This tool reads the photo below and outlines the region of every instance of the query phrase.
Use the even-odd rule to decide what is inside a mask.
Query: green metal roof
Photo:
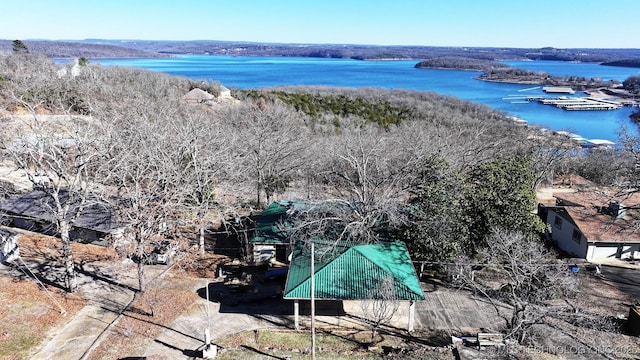
[[[284,204],[277,202],[273,202],[268,208],[264,210],[258,220],[256,230],[256,236],[250,241],[257,244],[288,244],[289,242],[284,232],[280,229],[280,225],[285,221],[287,208],[286,204]]]
[[[336,299],[345,300],[368,299],[376,296],[370,289],[375,289],[380,280],[387,276],[391,276],[396,297],[400,300],[424,300],[424,295],[406,247],[403,242],[386,242],[373,244],[334,248],[332,253],[323,254],[323,246],[317,245],[315,253],[315,297],[319,299]],[[290,266],[284,293],[284,299],[310,299],[310,250],[306,247],[299,243],[295,250],[292,262]]]
[[[277,245],[288,245],[290,242],[282,228],[290,225],[288,218],[295,211],[303,211],[308,209],[311,205],[299,200],[285,200],[271,203],[269,207],[262,212],[257,222],[256,231],[256,236],[250,240],[254,244]]]

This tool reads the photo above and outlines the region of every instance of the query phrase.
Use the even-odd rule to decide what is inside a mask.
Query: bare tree
[[[285,192],[296,170],[302,167],[305,163],[309,130],[300,115],[290,108],[277,102],[267,104],[264,100],[254,104],[245,104],[228,108],[223,116],[228,117],[229,123],[237,134],[234,156],[239,166],[238,173],[255,185],[257,207],[262,205],[263,200],[262,195],[264,193],[266,202],[270,203],[274,194]]]
[[[312,234],[323,233],[333,234],[330,238],[336,242],[355,243],[369,243],[378,241],[394,228],[404,221],[403,207],[406,201],[411,179],[416,175],[420,157],[407,142],[403,142],[398,133],[393,129],[386,131],[374,126],[364,126],[341,134],[322,139],[325,150],[317,159],[319,171],[313,181],[324,190],[324,200],[309,210],[303,221],[296,224],[295,230]],[[299,232],[297,236],[306,237]]]
[[[578,292],[578,279],[569,270],[567,265],[556,260],[555,254],[533,239],[521,233],[512,233],[504,231],[494,231],[488,240],[488,247],[480,251],[476,259],[460,261],[451,272],[456,283],[486,298],[494,307],[496,311],[505,321],[508,336],[522,342],[527,340],[529,328],[536,323],[541,323],[545,316],[556,310],[550,303],[555,299],[570,299]]]
[[[637,189],[640,182],[640,136],[636,135],[633,131],[623,127],[620,132],[619,135],[620,142],[622,146],[622,153],[623,157],[626,161],[622,162],[621,171],[624,175],[622,181],[618,181],[616,185],[622,188],[626,188]]]
[[[181,122],[175,125],[174,130],[176,138],[172,146],[176,146],[177,154],[180,158],[178,165],[180,169],[179,181],[181,182],[182,196],[182,205],[190,215],[185,216],[185,220],[195,222],[199,228],[199,245],[200,253],[204,255],[205,249],[204,236],[207,225],[216,220],[224,221],[225,213],[234,211],[221,204],[218,197],[219,187],[232,165],[231,150],[233,134],[229,133],[223,123],[209,113],[194,109],[182,117]]]
[[[388,275],[380,279],[369,291],[369,299],[361,300],[361,309],[371,328],[371,343],[375,345],[377,332],[381,326],[390,322],[397,311],[399,307],[399,302],[394,287],[394,280],[392,276]]]
[[[23,171],[35,189],[45,193],[46,203],[41,205],[48,208],[62,243],[62,249],[66,276],[65,285],[69,292],[75,292],[77,288],[70,234],[74,224],[90,201],[90,192],[91,182],[94,178],[95,168],[104,157],[106,151],[105,144],[97,131],[101,127],[89,120],[80,119],[67,115],[56,124],[42,120],[40,116],[32,112],[32,119],[26,126],[27,130],[18,139],[5,145],[11,157],[18,169]]]
[[[153,250],[154,242],[162,241],[171,227],[171,221],[176,217],[175,210],[180,202],[180,170],[177,164],[181,159],[177,155],[176,146],[171,144],[169,127],[171,118],[158,120],[135,116],[128,121],[121,123],[119,128],[113,128],[114,133],[112,140],[115,144],[110,165],[104,174],[103,181],[108,185],[107,189],[116,200],[116,211],[119,220],[126,225],[128,230],[119,247],[127,255],[133,255],[138,261],[138,285],[140,293],[146,290],[145,263]]]
[[[571,144],[563,143],[560,141],[553,143],[541,144],[537,146],[532,146],[530,151],[532,155],[532,168],[536,175],[534,186],[535,188],[543,184],[552,184],[556,176],[562,173],[561,167],[564,161],[569,158],[572,152],[575,152],[576,146],[571,146]]]

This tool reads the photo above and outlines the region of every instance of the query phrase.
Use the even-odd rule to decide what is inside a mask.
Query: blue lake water
[[[108,66],[133,66],[194,79],[219,82],[227,87],[240,89],[261,88],[283,85],[317,85],[358,88],[365,87],[431,91],[481,103],[523,119],[529,123],[557,130],[571,131],[589,139],[617,140],[617,133],[623,125],[635,130],[637,126],[629,120],[630,108],[611,111],[567,111],[536,103],[518,103],[517,99],[508,99],[514,95],[544,95],[540,88],[534,89],[529,85],[502,84],[475,80],[479,72],[413,68],[417,61],[361,61],[346,59],[331,59],[284,57],[245,57],[188,55],[164,59],[104,59],[90,60]],[[537,71],[544,71],[552,75],[570,75],[589,78],[613,79],[621,81],[632,75],[640,75],[640,69],[634,68],[601,66],[596,64],[549,61],[511,61],[506,63],[516,67]]]

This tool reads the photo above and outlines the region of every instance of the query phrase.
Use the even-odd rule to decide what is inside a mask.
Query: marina
[[[602,110],[616,110],[621,108],[624,106],[619,102],[610,100],[587,97],[559,97],[557,98],[537,98],[538,102],[545,105],[551,105],[560,108],[564,110],[575,111]]]
[[[638,102],[627,100],[620,101],[593,96],[581,97],[570,97],[566,96],[552,97],[545,95],[528,95],[510,94],[506,97],[502,97],[502,100],[506,100],[513,104],[523,104],[533,102],[537,102],[544,105],[550,105],[564,110],[573,111],[589,111],[612,110],[617,110],[627,106],[638,106]],[[554,92],[560,93],[562,91],[560,88]]]

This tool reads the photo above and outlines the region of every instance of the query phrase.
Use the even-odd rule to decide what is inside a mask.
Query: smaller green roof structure
[[[326,251],[326,246],[315,246],[314,277],[315,297],[318,299],[347,300],[375,299],[376,293],[371,289],[376,289],[381,279],[390,276],[393,280],[393,288],[397,300],[425,300],[424,295],[406,247],[403,242],[384,242],[372,244],[333,247],[330,251]],[[310,299],[311,261],[310,248],[299,242],[294,251],[292,262],[290,266],[283,297],[290,300],[303,299]]]
[[[285,234],[280,227],[286,219],[287,205],[279,202],[272,202],[268,208],[264,210],[257,221],[256,232],[256,236],[250,241],[255,244],[287,244],[289,243]]]
[[[268,208],[264,210],[257,221],[256,236],[250,240],[253,244],[272,245],[289,245],[290,242],[282,228],[290,225],[288,219],[294,212],[307,209],[310,205],[298,200],[285,200],[287,201],[272,202]]]

